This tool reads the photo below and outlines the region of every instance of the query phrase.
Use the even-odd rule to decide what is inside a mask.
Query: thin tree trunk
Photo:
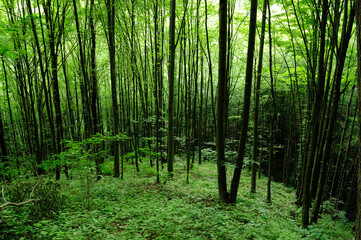
[[[79,47],[80,58],[80,62],[83,79],[80,79],[80,87],[82,98],[82,102],[84,121],[84,128],[85,136],[86,138],[90,137],[91,129],[91,118],[90,113],[91,115],[88,93],[88,83],[89,85],[88,74],[86,68],[87,65],[84,50],[84,42],[83,42],[81,37],[80,26],[77,7],[76,0],[73,0],[74,14],[77,32],[77,36]],[[110,34],[108,30],[108,33],[110,36],[111,32]],[[112,23],[108,23],[108,25],[110,24]],[[110,42],[110,38],[109,36],[109,40]],[[109,9],[108,12],[109,14]]]
[[[110,63],[111,88],[112,92],[113,124],[113,135],[119,135],[119,115],[117,95],[117,81],[116,74],[115,51],[115,31],[114,27],[115,19],[115,4],[114,0],[107,0],[107,6],[108,28],[108,44]],[[118,140],[113,142],[114,166],[114,177],[119,177],[120,173],[119,168],[120,168],[119,157],[119,144]]]
[[[11,103],[10,98],[9,92],[9,88],[7,74],[4,58],[2,58],[2,63],[4,74],[6,90],[7,101],[9,113],[10,120],[12,131],[11,129],[14,145],[15,143],[15,149],[18,149],[18,145],[16,137],[16,129],[13,118]],[[20,174],[20,164],[19,159],[20,158],[16,157],[16,164],[18,172],[19,176]]]
[[[55,37],[55,25],[53,21],[53,15],[52,8],[50,0],[46,5],[45,9],[45,15],[47,20],[49,33],[50,57],[52,73],[53,98],[55,110],[55,118],[56,140],[56,154],[60,154],[62,151],[61,141],[63,140],[63,133],[62,118],[60,97],[57,66],[58,68],[57,59],[58,56],[56,48],[57,41],[60,41],[60,39],[56,40]],[[56,166],[56,180],[60,180],[61,166],[60,164]],[[59,12],[55,13],[59,15]],[[61,38],[61,34],[59,37]]]
[[[207,0],[205,0],[205,25],[206,37],[208,60],[209,77],[210,81],[211,93],[211,99],[212,115],[213,119],[212,117],[214,128],[215,130],[216,128],[216,119],[215,106],[214,99],[213,80],[212,61],[210,49],[210,44],[208,30],[208,13]],[[226,30],[225,35],[227,32]],[[228,9],[224,10],[227,11],[227,10]]]
[[[92,134],[94,135],[100,132],[99,130],[100,120],[97,108],[98,102],[98,92],[97,77],[96,72],[97,74],[96,61],[96,38],[94,22],[94,0],[90,0],[90,10],[89,25],[91,33],[91,47],[90,51],[91,79],[90,84],[91,82],[91,108],[93,124],[93,129]],[[99,164],[103,161],[98,157],[96,157],[95,161],[96,167],[96,171],[97,179],[100,180],[102,172],[101,171],[100,165]],[[96,145],[95,148],[99,148]]]
[[[72,139],[76,139],[75,132],[75,121],[72,104],[72,97],[69,84],[69,81],[66,68],[65,51],[65,43],[64,41],[63,46],[61,49],[63,74],[64,76],[65,85],[67,104],[67,108],[69,113],[70,123],[70,129],[71,137]]]
[[[173,176],[173,172],[174,150],[174,115],[173,111],[174,109],[174,81],[175,59],[175,20],[176,0],[171,0],[171,6],[170,13],[171,11],[169,30],[169,57],[168,78],[169,88],[168,111],[168,137],[167,142],[168,146],[167,169],[170,176]]]
[[[161,125],[160,123],[161,119],[160,113],[161,109],[161,102],[159,93],[160,83],[160,67],[159,45],[158,14],[159,8],[158,4],[158,0],[156,0],[155,7],[154,5],[155,10],[154,21],[154,38],[155,48],[154,65],[155,63],[154,70],[154,82],[155,88],[154,88],[156,115],[156,122],[155,126],[156,136],[156,152],[158,153],[156,157],[156,163],[157,177],[156,179],[157,183],[160,183],[159,172],[160,168],[159,163],[159,153],[161,153],[161,138],[160,131]]]
[[[268,4],[268,11],[269,15],[268,19],[269,41],[269,57],[270,79],[271,96],[272,106],[272,119],[270,125],[270,152],[268,166],[268,172],[267,193],[267,202],[271,204],[271,183],[272,171],[271,173],[273,163],[274,153],[275,128],[277,117],[276,103],[274,85],[275,85],[273,73],[273,67],[272,56],[273,58],[272,50],[272,46],[271,25],[271,17],[270,4]]]
[[[10,181],[11,179],[10,175],[8,172],[9,163],[8,154],[5,137],[4,127],[2,117],[1,110],[0,112],[0,138],[1,156],[0,154],[2,165],[3,163],[3,169],[1,169],[3,172],[3,176],[2,176],[5,180]]]
[[[216,128],[216,137],[217,159],[218,181],[218,188],[220,200],[225,203],[229,203],[229,196],[227,190],[226,169],[225,162],[226,164],[225,153],[225,131],[224,106],[226,99],[225,100],[226,78],[226,69],[227,37],[227,0],[220,0],[219,15],[219,53],[218,76],[217,101],[217,113],[216,117],[217,121]]]
[[[260,87],[262,73],[263,55],[264,46],[265,32],[266,19],[267,13],[268,0],[264,0],[263,4],[262,17],[261,35],[260,40],[260,45],[258,65],[257,73],[257,77],[255,85],[255,91],[254,114],[254,121],[253,136],[254,140],[253,140],[252,171],[251,189],[251,193],[255,193],[256,191],[256,183],[257,169],[259,164],[257,163],[258,159],[258,152],[259,154],[258,148],[259,140],[258,135],[259,135],[258,131],[259,117],[259,109]]]
[[[338,52],[337,63],[334,79],[334,92],[332,100],[331,113],[330,119],[327,131],[326,141],[325,145],[323,149],[321,170],[319,183],[318,185],[317,192],[312,212],[311,222],[316,223],[317,221],[321,203],[322,203],[322,198],[327,175],[327,167],[329,160],[331,156],[332,149],[331,149],[333,142],[335,125],[337,118],[338,107],[340,96],[340,91],[342,76],[348,45],[351,35],[353,25],[354,21],[354,9],[352,6],[350,14],[349,19],[345,15],[344,22],[344,28],[342,34],[341,41],[341,45]],[[348,1],[346,1],[345,5],[347,10]]]
[[[231,185],[230,198],[231,204],[236,202],[239,184],[240,177],[242,169],[244,157],[245,156],[246,144],[248,137],[247,133],[248,133],[249,114],[250,110],[252,87],[253,62],[255,43],[256,26],[257,18],[257,0],[251,0],[251,9],[249,31],[248,45],[247,60],[245,82],[244,97],[242,117],[241,132],[240,140],[238,148],[238,154],[237,158],[236,167],[234,171],[233,177]]]
[[[338,151],[339,151],[336,162],[334,173],[332,179],[331,187],[330,192],[330,196],[333,196],[337,188],[338,183],[337,185],[339,174],[339,169],[341,161],[342,152],[344,152],[344,148],[341,146],[343,145],[346,134],[348,127],[348,121],[350,113],[350,109],[353,98],[353,94],[354,92],[355,86],[353,86],[351,92],[351,94],[349,102],[347,108],[346,116],[345,117],[345,121],[343,126],[343,130],[340,142]]]
[[[56,140],[54,123],[53,118],[53,113],[51,108],[51,104],[50,100],[51,98],[49,95],[46,83],[46,72],[45,72],[43,63],[42,54],[38,37],[35,23],[34,18],[30,18],[32,31],[33,33],[34,38],[37,52],[39,61],[41,77],[42,77],[42,87],[44,92],[46,107],[50,128],[52,143],[54,150],[56,150]],[[33,15],[32,9],[30,0],[27,0],[26,3],[27,3],[28,11],[30,15]],[[19,66],[18,70],[21,71]]]
[[[356,233],[355,240],[361,240],[361,0],[355,0],[356,25],[357,39],[357,91],[358,95],[357,99],[358,113],[358,151],[357,158],[358,162],[358,166],[357,195],[357,206]]]
[[[310,190],[311,178],[312,170],[316,152],[316,148],[317,144],[319,127],[320,123],[320,114],[323,100],[324,92],[325,79],[324,62],[325,44],[326,28],[327,18],[328,0],[323,0],[322,5],[322,16],[320,28],[321,35],[320,38],[321,40],[319,54],[318,72],[319,74],[317,82],[316,91],[316,97],[313,104],[310,124],[311,128],[310,139],[311,137],[309,153],[306,161],[303,184],[302,205],[302,227],[305,228],[309,225],[309,211],[311,200]]]
[[[198,163],[201,164],[202,162],[202,149],[203,141],[202,143],[203,138],[202,133],[202,127],[204,127],[203,122],[203,117],[202,119],[203,113],[203,88],[204,84],[203,65],[203,54],[200,59],[201,69],[201,75],[200,98],[199,112],[198,131]]]

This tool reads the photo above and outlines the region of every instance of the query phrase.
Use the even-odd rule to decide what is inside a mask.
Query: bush
[[[65,200],[63,196],[61,195],[60,190],[60,184],[49,181],[50,182],[43,182],[39,183],[39,186],[35,189],[34,196],[41,200],[31,206],[29,214],[30,218],[35,220],[48,219],[55,219],[58,215],[60,210],[63,208]]]

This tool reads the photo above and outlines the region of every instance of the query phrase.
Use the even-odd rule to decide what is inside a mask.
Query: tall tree
[[[82,79],[80,79],[80,87],[82,98],[81,98],[84,121],[84,126],[85,138],[86,138],[90,137],[91,131],[91,115],[89,99],[88,92],[89,79],[86,67],[87,66],[85,52],[85,45],[80,28],[80,23],[78,13],[77,4],[76,0],[73,0],[74,15],[75,19],[77,34],[77,38],[79,47],[80,61],[80,65],[82,77]]]
[[[268,23],[269,45],[269,63],[270,77],[271,99],[272,113],[270,125],[270,148],[269,153],[268,172],[267,193],[267,202],[271,204],[271,185],[272,171],[272,167],[274,155],[275,131],[275,127],[277,115],[276,108],[275,88],[275,84],[273,70],[273,59],[272,44],[271,23],[271,15],[270,4],[268,4],[268,11],[269,15],[268,19]]]
[[[225,115],[224,106],[225,102],[226,78],[226,64],[227,42],[227,0],[220,0],[219,13],[219,52],[218,75],[217,102],[217,113],[216,118],[217,122],[216,127],[216,137],[217,159],[218,181],[218,188],[220,199],[225,203],[229,202],[229,196],[227,191],[227,187],[225,159],[225,122],[224,113]]]
[[[227,190],[225,158],[225,132],[224,105],[226,100],[226,82],[227,78],[226,73],[227,43],[227,0],[220,0],[220,8],[219,12],[220,18],[219,30],[220,34],[219,41],[219,64],[218,69],[217,112],[216,138],[217,156],[218,182],[219,195],[222,202],[228,203],[234,203],[236,202],[240,178],[246,147],[250,107],[252,86],[253,64],[257,16],[257,0],[251,0],[251,8],[248,43],[247,61],[245,81],[244,97],[242,118],[240,142],[239,141],[237,160],[231,184],[230,194]]]
[[[316,96],[313,103],[310,126],[311,128],[310,139],[311,137],[309,152],[305,164],[305,168],[303,180],[302,208],[302,227],[305,228],[309,225],[309,211],[311,200],[310,188],[311,182],[311,177],[313,165],[316,155],[316,150],[318,138],[318,134],[320,123],[320,114],[324,96],[325,76],[324,56],[325,54],[325,42],[326,30],[328,11],[328,0],[322,0],[322,15],[320,29],[321,34],[320,39],[320,44],[318,66],[318,76],[316,88]]]
[[[230,200],[231,203],[235,203],[236,201],[238,190],[240,177],[243,165],[244,158],[246,150],[246,145],[248,137],[248,130],[249,116],[251,101],[252,86],[253,72],[253,63],[255,43],[256,28],[257,18],[257,8],[258,0],[252,0],[251,3],[249,30],[248,42],[246,71],[245,80],[243,107],[242,117],[241,132],[240,140],[238,148],[238,153],[237,158],[236,167],[234,171],[233,178],[231,183]]]
[[[91,35],[91,47],[90,51],[91,73],[91,82],[90,80],[91,86],[91,108],[93,124],[93,129],[92,134],[96,135],[94,134],[100,133],[100,119],[98,111],[98,83],[97,79],[96,56],[96,37],[94,19],[94,0],[90,0],[89,27],[90,27]],[[98,157],[95,159],[96,167],[97,178],[100,179],[101,171],[100,165],[101,161]]]
[[[167,141],[168,145],[168,155],[167,159],[168,163],[167,168],[168,172],[172,177],[173,173],[174,149],[174,115],[173,111],[174,107],[174,81],[175,59],[175,20],[176,0],[171,0],[170,12],[171,11],[169,27],[169,55],[168,78],[169,89],[168,110],[168,137]]]
[[[258,123],[259,119],[259,109],[260,87],[262,73],[263,57],[264,44],[265,34],[266,19],[267,13],[268,0],[264,0],[263,4],[262,17],[261,33],[260,40],[260,46],[258,63],[256,83],[255,84],[254,110],[254,118],[253,137],[253,141],[252,170],[251,193],[256,193],[256,181],[257,169],[259,164],[257,163],[258,159],[258,155],[259,151],[258,150],[259,138],[258,133],[259,129]]]
[[[357,99],[358,113],[358,155],[357,154],[358,162],[358,170],[357,193],[357,210],[356,231],[356,235],[355,240],[361,240],[361,0],[355,0],[356,25],[357,37],[357,89],[358,95]]]
[[[107,0],[107,5],[106,3],[107,8],[108,26],[108,44],[110,63],[111,90],[112,94],[112,100],[113,122],[113,134],[118,136],[119,132],[119,115],[117,95],[117,83],[115,55],[115,4],[114,0]],[[114,164],[114,177],[119,177],[120,175],[119,147],[119,142],[114,140],[113,144]]]
[[[63,8],[62,14],[60,14],[59,9],[60,6],[52,6],[51,1],[47,1],[44,9],[49,35],[50,59],[51,63],[52,75],[52,86],[54,102],[55,112],[55,118],[56,140],[56,153],[60,154],[62,151],[61,141],[63,140],[63,124],[61,108],[60,95],[58,79],[58,50],[64,28],[64,17],[62,23],[60,18],[61,16],[65,16],[66,4]],[[58,163],[56,170],[56,179],[59,180],[60,179],[61,167]],[[57,12],[53,13],[53,9],[57,9]],[[57,23],[62,25],[57,26]],[[59,37],[56,40],[56,35]]]
[[[353,26],[354,22],[354,6],[352,5],[348,15],[348,5],[349,1],[344,1],[345,7],[345,12],[343,25],[343,29],[341,37],[340,45],[337,52],[337,56],[336,69],[334,73],[334,79],[332,95],[329,97],[332,97],[332,101],[330,104],[330,110],[327,128],[327,132],[325,138],[325,143],[321,150],[322,152],[322,157],[320,177],[316,195],[312,212],[311,222],[317,222],[320,207],[324,193],[327,174],[327,166],[331,157],[332,148],[331,150],[334,139],[334,133],[336,126],[339,102],[341,93],[341,83],[343,72],[344,65],[346,57],[347,50],[351,36]]]
[[[43,55],[42,53],[39,38],[36,29],[35,21],[33,17],[30,18],[32,33],[33,31],[34,41],[35,39],[36,52],[38,56],[41,77],[42,79],[42,88],[44,92],[46,107],[48,118],[49,123],[50,127],[51,135],[52,140],[51,140],[54,150],[55,151],[57,147],[56,140],[55,128],[53,118],[52,105],[50,99],[50,95],[48,91],[47,82],[47,73],[45,69],[44,68],[43,59]],[[32,17],[33,13],[33,12],[30,0],[27,0],[26,3],[28,10],[29,13]],[[21,79],[23,74],[22,74],[20,61],[19,61],[16,68],[18,72],[19,79]],[[42,171],[40,168],[38,171],[40,174]],[[20,44],[16,43],[20,48]],[[44,52],[45,57],[46,57],[46,53]],[[37,164],[40,164],[39,160]],[[57,170],[60,171],[59,167]],[[45,45],[45,41],[44,39],[44,43]],[[60,178],[60,173],[59,176]]]

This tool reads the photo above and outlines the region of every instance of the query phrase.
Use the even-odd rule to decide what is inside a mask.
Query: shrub
[[[23,207],[15,208],[14,209],[16,213],[22,212],[26,212],[30,220],[34,220],[38,221],[42,219],[54,219],[62,208],[64,204],[65,200],[60,191],[60,184],[49,181],[40,181],[35,188],[33,194],[32,198],[41,200],[34,202],[28,204]],[[30,194],[34,188],[34,184],[29,182],[17,182],[9,186],[8,191],[8,200],[16,203],[25,201],[29,199]]]

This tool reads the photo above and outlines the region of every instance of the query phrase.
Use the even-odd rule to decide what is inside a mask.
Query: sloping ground
[[[134,166],[127,166],[125,173],[125,180],[121,180],[110,177],[104,177],[101,181],[78,179],[62,182],[62,191],[68,202],[56,220],[45,220],[26,226],[12,223],[13,231],[24,232],[25,239],[196,239],[353,239],[354,234],[351,230],[353,223],[347,222],[341,212],[337,214],[338,221],[333,221],[330,215],[326,214],[322,215],[319,223],[308,230],[301,229],[300,224],[301,211],[294,204],[294,190],[277,183],[272,183],[272,204],[265,203],[266,195],[266,178],[257,179],[257,194],[250,194],[250,176],[247,171],[243,171],[237,205],[231,206],[226,206],[218,202],[217,177],[215,163],[206,163],[200,166],[196,165],[192,170],[189,185],[185,180],[184,166],[179,160],[175,166],[175,178],[163,184],[155,184],[155,174],[153,169],[149,168],[147,163],[141,164],[141,174],[136,174]],[[161,181],[165,182],[166,176],[164,169],[161,176]]]

